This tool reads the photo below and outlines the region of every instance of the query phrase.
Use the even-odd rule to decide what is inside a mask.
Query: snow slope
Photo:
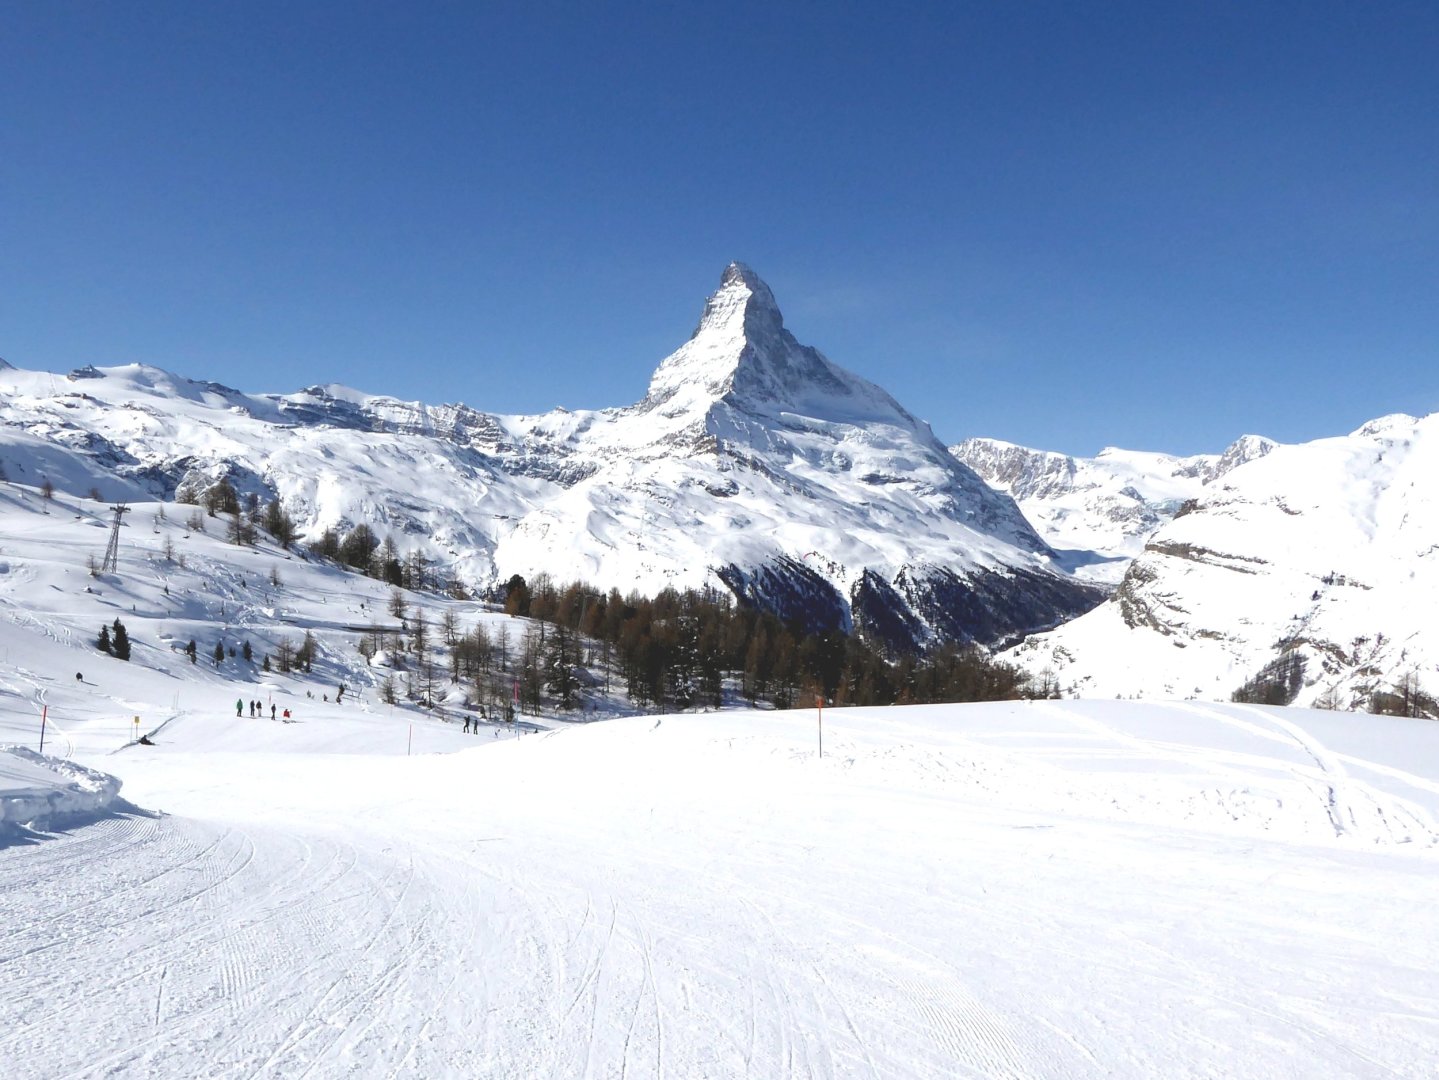
[[[282,496],[308,540],[364,522],[405,550],[422,550],[441,575],[483,590],[518,573],[654,594],[668,586],[724,588],[817,627],[865,625],[905,646],[974,638],[991,641],[1053,624],[1098,602],[1102,594],[1067,574],[1009,497],[993,491],[884,391],[834,365],[788,333],[770,289],[748,267],[732,264],[689,340],[658,366],[644,400],[626,408],[501,417],[457,405],[431,407],[327,385],[288,395],[255,396],[142,366],[79,370],[68,376],[0,369],[0,460],[12,480],[39,487],[43,477],[71,496],[97,488],[104,499],[192,498],[225,476],[243,493]]]
[[[1350,435],[1273,449],[1268,455],[1236,468],[1208,488],[1196,507],[1155,532],[1110,601],[1074,622],[1027,642],[1011,655],[1034,670],[1052,670],[1061,686],[1088,695],[1196,696],[1225,698],[1262,667],[1284,655],[1304,662],[1303,684],[1295,698],[1302,705],[1321,699],[1346,708],[1411,676],[1431,691],[1439,682],[1439,643],[1431,614],[1439,605],[1439,505],[1433,478],[1439,470],[1439,418],[1439,414],[1420,419],[1401,415],[1372,422]]]
[[[0,496],[0,742],[36,748],[41,709],[48,713],[46,777],[18,752],[0,801],[85,768],[118,779],[125,800],[89,807],[89,824],[50,819],[0,837],[0,1053],[6,1076],[513,1076],[992,1077],[1427,1076],[1439,1051],[1439,927],[1431,916],[1439,793],[1439,724],[1342,714],[1183,704],[1049,702],[824,712],[822,760],[815,713],[734,712],[462,729],[460,700],[439,711],[384,704],[355,638],[387,615],[387,588],[263,544],[244,550],[138,502],[122,532],[120,573],[90,576],[85,555],[102,551],[109,527],[89,503],[8,483]],[[416,593],[404,599],[438,627],[445,609],[521,639],[524,625],[475,603]],[[309,629],[320,650],[313,673],[265,672],[257,659]],[[129,663],[96,652],[93,635],[119,616],[135,645]],[[236,699],[291,709],[291,724],[234,713]],[[255,646],[257,661],[208,655],[218,640]],[[591,688],[592,716],[625,710]]]
[[[483,625],[506,638],[509,656],[517,656],[528,625],[484,604],[404,591],[407,623],[418,612],[430,627],[440,671],[433,710],[421,710],[405,699],[408,681],[421,691],[421,672],[400,667],[404,654],[371,664],[357,649],[360,637],[378,630],[392,635],[403,623],[390,612],[390,587],[265,542],[244,548],[223,540],[220,519],[203,518],[207,531],[190,530],[172,507],[136,503],[121,530],[118,572],[91,574],[86,565],[102,559],[111,526],[92,501],[58,493],[51,501],[20,485],[0,484],[0,744],[21,743],[37,750],[42,711],[49,713],[46,752],[65,757],[109,752],[188,715],[235,720],[235,703],[260,700],[266,712],[292,710],[293,725],[276,724],[284,748],[345,750],[308,721],[327,714],[348,718],[358,753],[377,737],[389,752],[402,748],[412,723],[418,744],[427,749],[465,745],[459,721],[482,703],[473,683],[451,684],[441,630],[447,609],[463,634]],[[283,641],[297,647],[307,632],[316,640],[316,656],[311,672],[264,670],[265,657],[277,658]],[[96,650],[96,639],[119,618],[132,643],[132,659],[125,662]],[[397,683],[402,705],[384,705],[381,692],[387,678]],[[587,703],[600,712],[624,708],[624,701],[592,698]],[[341,683],[349,689],[343,707],[333,705]],[[197,645],[193,664],[184,650],[192,639]],[[225,647],[222,661],[212,659],[216,644]]]
[[[275,752],[285,725],[230,723],[258,742],[215,749],[217,718],[190,716],[169,727],[154,748],[133,747],[105,759],[146,813],[129,813],[1,853],[0,1050],[9,1075],[937,1077],[1427,1077],[1439,1055],[1439,927],[1432,914],[1439,802],[1439,728],[1423,723],[1237,707],[1073,702],[827,711],[820,760],[814,713],[729,713],[623,720],[446,754],[400,757]]]

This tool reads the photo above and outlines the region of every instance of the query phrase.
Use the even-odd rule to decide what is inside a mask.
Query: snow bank
[[[94,814],[109,808],[122,786],[118,778],[77,764],[71,761],[40,754],[21,746],[0,746],[0,829],[16,825],[30,825],[78,814]]]

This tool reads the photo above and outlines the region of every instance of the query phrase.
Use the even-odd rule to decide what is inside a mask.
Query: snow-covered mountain
[[[1012,496],[1046,542],[1062,555],[1080,577],[1115,584],[1152,534],[1190,500],[1201,498],[1207,487],[1239,465],[1268,453],[1277,444],[1261,436],[1245,435],[1220,453],[1184,457],[1106,447],[1095,458],[1080,458],[1049,451],[1031,449],[990,438],[970,438],[951,448],[951,452],[993,487]]]
[[[105,499],[193,498],[224,477],[242,493],[279,494],[309,540],[365,522],[404,551],[418,548],[443,575],[482,590],[519,573],[652,593],[668,586],[715,586],[814,626],[862,626],[902,647],[946,640],[997,641],[1061,622],[1099,602],[1103,593],[1069,574],[1009,496],[993,490],[882,389],[837,367],[786,330],[771,291],[750,269],[732,263],[689,340],[659,365],[643,400],[627,408],[510,417],[458,405],[428,406],[326,385],[287,395],[251,395],[142,366],[79,370],[63,377],[8,368],[0,372],[0,461],[16,480],[82,493],[95,486]]]
[[[1400,415],[1375,420],[1348,436],[1282,446],[1232,469],[1207,486],[1194,505],[1159,529],[1131,564],[1113,598],[1079,619],[1023,644],[1012,655],[1034,671],[1052,670],[1061,686],[1088,695],[1192,696],[1222,699],[1271,664],[1267,677],[1282,698],[1344,707],[1367,703],[1374,692],[1402,692],[1405,684],[1433,693],[1439,682],[1439,634],[1433,618],[1439,594],[1439,413],[1423,419]]]

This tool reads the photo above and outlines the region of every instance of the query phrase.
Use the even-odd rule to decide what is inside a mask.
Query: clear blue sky
[[[1295,441],[1345,432],[1376,414],[1439,411],[1439,3],[970,3],[900,4],[67,3],[0,0],[0,357],[42,370],[142,361],[253,391],[288,391],[318,382],[509,413],[628,404],[641,397],[654,366],[687,337],[727,261],[745,260],[770,283],[796,336],[889,390],[949,442],[977,433],[1086,455],[1105,445],[1187,452],[1218,449],[1244,431]]]

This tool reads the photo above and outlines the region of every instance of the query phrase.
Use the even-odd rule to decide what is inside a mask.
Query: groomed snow
[[[0,1052],[9,1076],[1079,1077],[1428,1077],[1439,1054],[1439,928],[1432,908],[1439,839],[1439,727],[1417,722],[1256,708],[1087,702],[826,711],[822,760],[814,712],[643,716],[503,742],[483,735],[460,753],[404,755],[281,753],[287,725],[192,715],[168,726],[154,747],[134,746],[106,758],[144,813],[129,813],[1,853]],[[372,738],[335,711],[312,721],[340,746]]]

